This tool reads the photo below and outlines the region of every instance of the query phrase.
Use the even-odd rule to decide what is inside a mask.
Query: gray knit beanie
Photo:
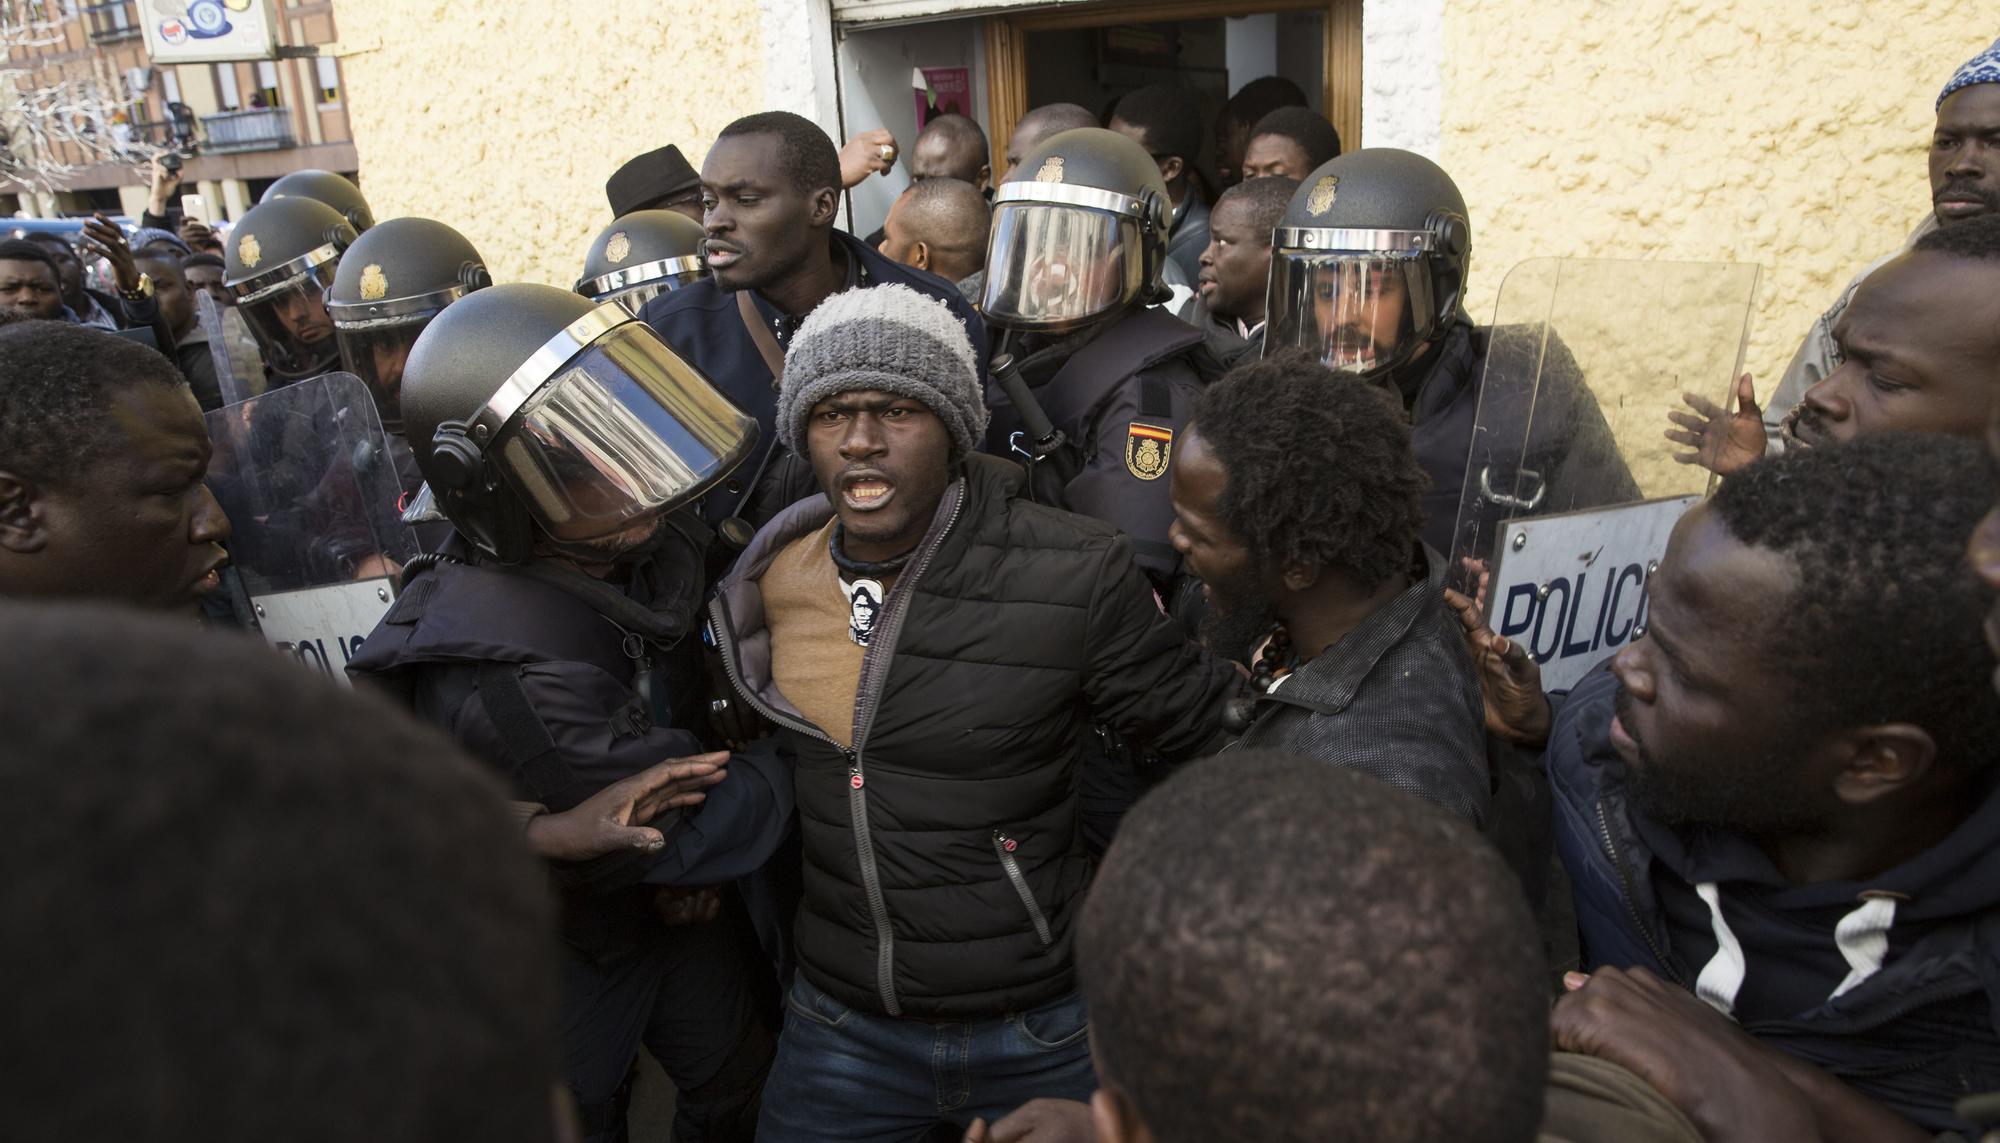
[[[820,401],[840,393],[865,390],[889,392],[921,401],[939,417],[951,434],[953,464],[980,445],[988,422],[978,366],[964,325],[946,304],[899,283],[836,293],[820,304],[803,322],[788,347],[776,413],[777,430],[787,446],[800,455],[806,454],[805,424],[812,408]]]

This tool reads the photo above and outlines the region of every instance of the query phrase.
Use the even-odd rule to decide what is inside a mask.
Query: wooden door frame
[[[988,131],[995,174],[1005,169],[1007,148],[1014,126],[1028,110],[1025,49],[1029,32],[1097,27],[1116,24],[1210,18],[1276,11],[1323,11],[1326,16],[1323,54],[1324,106],[1346,150],[1361,146],[1362,40],[1362,0],[1115,0],[985,17],[983,23],[988,102]]]

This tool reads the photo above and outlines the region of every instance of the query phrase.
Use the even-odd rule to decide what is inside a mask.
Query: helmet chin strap
[[[1412,404],[1443,358],[1435,351],[1449,333],[1454,322],[1447,322],[1440,325],[1434,333],[1418,345],[1408,357],[1386,370],[1384,375],[1394,386],[1402,397],[1406,407]]]

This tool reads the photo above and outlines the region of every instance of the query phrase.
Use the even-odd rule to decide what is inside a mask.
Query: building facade
[[[61,10],[67,23],[63,45],[34,50],[37,68],[95,69],[108,82],[145,77],[133,114],[137,128],[157,131],[176,100],[196,115],[203,151],[187,165],[189,181],[232,217],[275,175],[305,166],[359,172],[378,217],[421,212],[471,236],[501,279],[571,284],[590,237],[609,220],[601,185],[623,159],[671,141],[696,162],[728,121],[757,109],[787,109],[812,117],[837,139],[884,126],[907,145],[914,136],[913,70],[947,69],[991,139],[997,171],[1014,121],[1032,104],[1067,98],[1099,110],[1120,91],[1169,75],[1194,88],[1209,108],[1257,74],[1292,77],[1353,146],[1403,146],[1438,159],[1466,192],[1475,234],[1470,312],[1490,319],[1511,267],[1544,256],[1759,263],[1763,269],[1745,365],[1761,378],[1774,378],[1812,318],[1856,269],[1900,243],[1929,209],[1924,162],[1937,89],[1954,68],[1993,39],[1992,9],[1974,0],[1876,0],[1823,6],[1779,0],[982,0],[686,0],[658,7],[535,0],[342,0],[334,56],[146,70],[135,5],[162,1],[0,0]],[[40,213],[119,204],[136,213],[143,171],[110,163],[82,173],[51,201],[0,202]],[[336,41],[331,0],[276,0],[287,54]],[[908,180],[901,167],[848,195],[850,225],[871,231]]]
[[[232,220],[253,204],[267,183],[292,170],[317,167],[354,175],[360,168],[347,116],[347,93],[342,61],[317,50],[337,42],[332,0],[272,0],[279,47],[272,59],[206,64],[155,64],[149,57],[140,22],[159,0],[7,0],[16,27],[39,26],[43,31],[10,39],[9,64],[20,82],[31,86],[87,78],[122,107],[123,120],[114,129],[150,146],[169,145],[177,134],[193,138],[193,153],[184,160],[182,190],[204,194],[211,216]],[[58,149],[57,159],[78,168],[50,191],[0,182],[0,214],[54,215],[113,209],[137,218],[146,203],[148,173],[144,161],[99,160],[71,147]]]

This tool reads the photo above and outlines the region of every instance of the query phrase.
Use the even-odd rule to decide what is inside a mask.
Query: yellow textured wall
[[[675,142],[696,166],[722,126],[761,107],[764,91],[760,19],[751,0],[676,0],[668,4],[617,4],[592,0],[340,0],[341,42],[360,51],[344,59],[348,105],[365,190],[377,219],[420,214],[455,226],[480,249],[497,281],[531,281],[571,287],[592,236],[611,220],[602,185],[613,169],[634,154]]]
[[[1902,242],[1929,209],[1926,156],[1936,94],[1958,65],[1988,45],[1999,28],[1992,0],[1885,0],[1828,4],[1765,0],[1446,0],[1441,162],[1466,193],[1475,231],[1471,313],[1486,321],[1505,270],[1528,257],[1549,256],[1755,261],[1765,267],[1747,362],[1766,395],[1813,319],[1857,270]],[[1673,322],[1633,315],[1659,338],[1674,337]]]

